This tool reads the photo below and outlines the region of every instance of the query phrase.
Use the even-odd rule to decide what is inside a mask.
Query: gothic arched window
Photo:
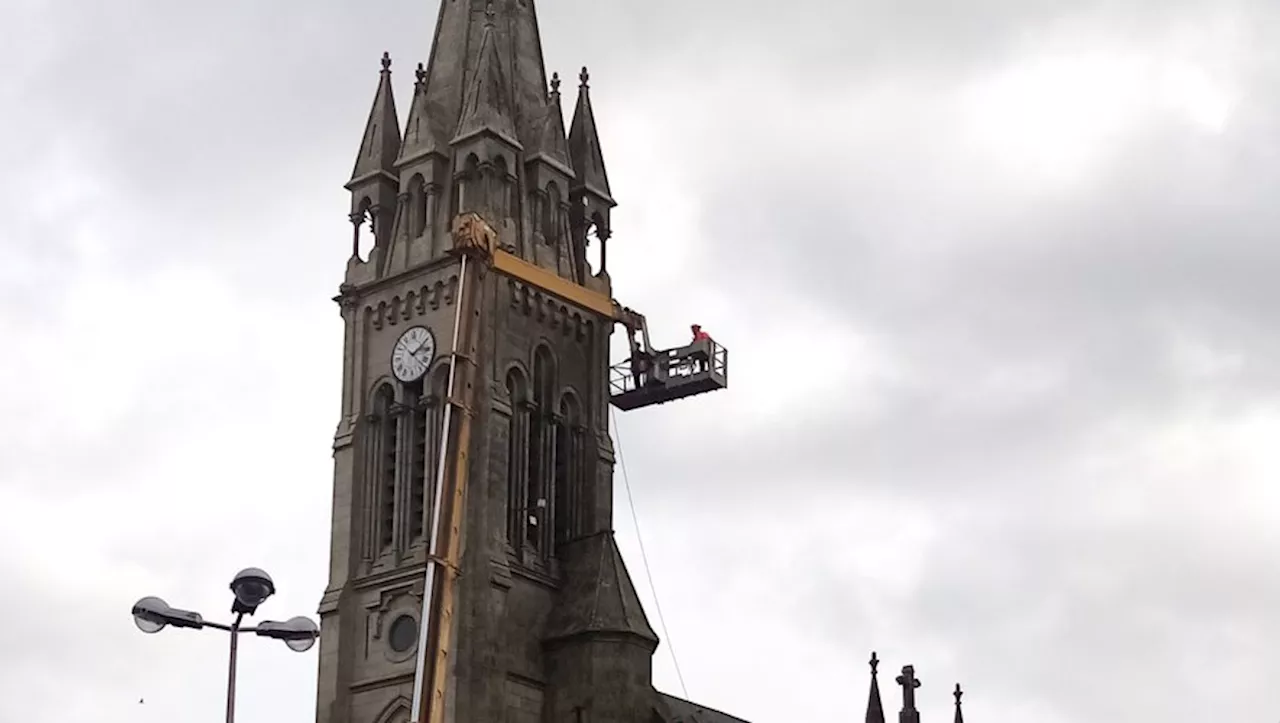
[[[545,206],[546,201],[544,192],[538,189],[534,189],[528,192],[528,219],[533,239],[537,240],[542,238],[542,229],[544,224]]]
[[[547,529],[554,517],[551,505],[554,500],[553,481],[555,450],[555,431],[552,424],[554,420],[555,361],[547,346],[538,346],[534,355],[532,389],[533,408],[529,434],[530,448],[525,497],[530,511],[524,540],[539,556],[546,557],[551,531]]]
[[[561,193],[557,184],[553,181],[547,185],[547,199],[543,210],[542,227],[542,232],[546,243],[550,245],[557,245],[560,240],[560,233]]]
[[[482,181],[478,158],[473,154],[469,154],[465,160],[462,171],[459,176],[455,194],[455,213],[480,210],[482,202]]]
[[[508,373],[506,379],[506,389],[511,405],[511,415],[508,433],[508,466],[507,470],[508,514],[507,539],[517,549],[521,547],[528,515],[527,484],[528,477],[529,405],[527,383],[520,370],[513,368]]]
[[[377,719],[377,723],[409,723],[411,714],[411,709],[408,701],[403,698],[399,698],[394,701],[381,713]]]
[[[581,406],[573,392],[566,392],[560,401],[555,426],[556,447],[554,485],[556,496],[555,515],[557,544],[571,541],[584,532],[584,513],[585,481],[583,461],[583,449],[584,429],[582,422]]]
[[[407,401],[411,408],[406,436],[410,440],[409,453],[409,469],[410,485],[409,494],[410,508],[407,521],[410,541],[415,543],[423,540],[425,519],[424,509],[429,476],[427,440],[428,414],[428,395],[421,380],[407,386]]]
[[[509,197],[510,186],[508,176],[508,164],[505,156],[499,155],[493,160],[492,173],[492,178],[489,198],[492,199],[493,209],[497,218],[501,219],[507,217],[510,208]]]
[[[430,378],[429,386],[422,391],[421,402],[415,409],[415,419],[421,420],[414,428],[415,449],[413,467],[413,481],[411,492],[410,523],[413,537],[429,544],[430,523],[435,501],[434,497],[439,461],[439,447],[441,440],[444,408],[447,403],[447,391],[449,367],[442,364]],[[419,381],[419,389],[423,389],[423,382]]]
[[[409,182],[409,208],[410,238],[417,238],[423,234],[427,220],[425,182],[421,175],[415,174]]]
[[[378,532],[379,549],[384,550],[391,547],[394,541],[394,531],[398,441],[399,437],[398,420],[394,410],[395,404],[394,392],[390,384],[384,384],[376,392],[374,403],[374,422],[376,429],[374,480],[377,486]]]
[[[373,232],[374,216],[372,209],[372,200],[367,196],[362,198],[351,218],[353,226],[353,254],[362,261],[369,261],[372,249],[376,242],[376,238]],[[366,220],[370,225],[370,234],[366,235],[362,234],[362,228]]]

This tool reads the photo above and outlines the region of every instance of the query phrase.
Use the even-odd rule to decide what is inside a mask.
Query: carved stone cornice
[[[585,311],[565,303],[557,298],[513,279],[508,279],[507,283],[510,305],[517,313],[536,320],[545,327],[580,342],[591,338],[598,318],[594,312]]]
[[[365,313],[369,315],[371,324],[375,330],[380,330],[386,326],[394,326],[401,322],[406,322],[453,303],[458,281],[457,275],[453,274],[444,279],[440,279],[432,283],[423,283],[403,294],[395,294],[389,299],[380,300],[376,304],[370,303],[365,306]]]

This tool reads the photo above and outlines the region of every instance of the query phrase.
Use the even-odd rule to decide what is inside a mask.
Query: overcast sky
[[[1103,723],[1275,720],[1280,716],[1280,447],[1280,283],[1279,7],[1242,0],[791,0],[781,8],[756,0],[558,0],[539,7],[548,65],[570,79],[587,63],[618,211],[609,260],[619,298],[648,314],[657,343],[678,344],[696,320],[732,349],[730,391],[620,416],[619,438],[653,577],[690,697],[759,723],[837,723],[862,716],[871,648],[893,669],[915,663],[926,720],[948,717],[952,685],[965,684],[967,720]],[[346,182],[377,80],[379,54],[391,52],[404,114],[415,63],[427,57],[437,4],[431,0],[4,1],[0,15],[0,481],[0,723],[221,721],[226,640],[211,633],[138,634],[127,611],[145,593],[222,617],[231,574],[247,564],[268,568],[281,591],[261,612],[277,619],[314,612],[326,582],[333,431],[338,420],[341,324],[333,297],[349,250]],[[242,648],[241,721],[304,721],[313,717],[316,657],[252,639]],[[654,624],[658,622],[619,477],[618,534]],[[681,693],[667,645],[654,658],[658,687]]]

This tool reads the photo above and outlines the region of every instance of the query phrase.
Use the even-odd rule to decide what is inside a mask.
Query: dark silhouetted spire
[[[903,706],[899,716],[900,723],[919,723],[920,716],[915,704],[915,692],[922,684],[915,676],[913,665],[907,665],[902,668],[902,673],[896,678],[896,682],[902,687]]]
[[[865,723],[885,723],[885,717],[878,682],[878,668],[879,660],[874,650],[870,658],[871,675],[871,684],[865,719]]]
[[[513,105],[511,90],[504,77],[503,66],[495,37],[495,13],[491,3],[487,8],[475,72],[462,105],[461,120],[454,140],[454,144],[485,131],[491,132],[517,147],[521,145],[512,119]]]
[[[612,198],[602,153],[596,124],[590,98],[589,77],[588,69],[584,67],[581,72],[578,99],[568,138],[569,151],[577,178],[574,187],[580,187],[598,196],[607,203],[612,204]]]
[[[385,173],[394,177],[395,162],[399,153],[401,142],[399,124],[391,81],[391,60],[389,54],[384,52],[380,79],[359,152],[348,187],[380,173]]]
[[[954,723],[964,723],[961,699],[963,695],[963,692],[959,683],[957,683],[953,694],[955,701]]]

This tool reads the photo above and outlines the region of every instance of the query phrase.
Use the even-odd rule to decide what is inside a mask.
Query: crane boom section
[[[642,335],[643,348],[646,353],[653,353],[644,316],[630,309],[623,307],[608,295],[591,289],[534,264],[504,250],[494,249],[492,256],[492,265],[494,270],[527,285],[602,316]]]
[[[515,255],[499,249],[493,252],[493,268],[503,274],[586,309],[597,313],[607,318],[615,318],[615,303],[608,295],[595,291],[522,259]]]
[[[459,288],[454,347],[451,359],[450,381],[443,433],[444,452],[441,456],[436,499],[437,510],[432,519],[431,546],[424,592],[426,650],[420,653],[415,678],[414,723],[444,723],[450,654],[453,649],[455,593],[460,561],[462,528],[469,471],[472,423],[477,405],[480,332],[486,305],[481,283],[487,266],[491,261],[496,234],[477,217],[459,219],[454,226],[454,255],[460,257]]]

